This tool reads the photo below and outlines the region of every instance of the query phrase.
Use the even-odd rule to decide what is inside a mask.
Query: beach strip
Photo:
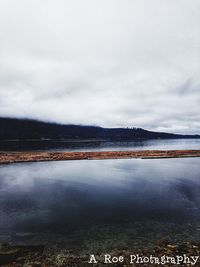
[[[25,162],[34,162],[53,161],[76,160],[89,160],[112,159],[123,159],[134,158],[149,159],[172,158],[198,157],[200,157],[200,150],[136,150],[132,151],[89,151],[67,152],[0,152],[0,164],[16,163]]]

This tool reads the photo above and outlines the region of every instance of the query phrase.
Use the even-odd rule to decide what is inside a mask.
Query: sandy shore
[[[0,152],[0,164],[16,163],[23,162],[30,162],[53,161],[70,160],[101,159],[115,159],[138,158],[146,159],[155,158],[173,158],[196,157],[200,157],[200,150],[140,150],[138,151],[98,151],[86,152]]]

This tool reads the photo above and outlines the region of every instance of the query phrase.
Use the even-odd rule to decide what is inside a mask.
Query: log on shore
[[[53,161],[76,160],[84,160],[88,159],[92,160],[103,159],[117,159],[140,158],[145,159],[173,158],[196,157],[200,157],[200,150],[139,150],[137,151],[101,151],[79,152],[0,152],[0,164],[16,163],[23,162],[32,162]]]

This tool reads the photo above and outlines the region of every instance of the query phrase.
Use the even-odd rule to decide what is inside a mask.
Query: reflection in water
[[[199,158],[191,158],[189,159],[165,159],[143,160],[134,159],[128,160],[75,161],[63,162],[37,163],[5,165],[0,167],[0,205],[1,209],[0,232],[6,235],[12,235],[18,232],[47,233],[62,233],[86,227],[109,226],[115,227],[123,226],[125,231],[125,225],[138,224],[148,224],[148,228],[152,223],[165,224],[184,223],[197,224],[200,217],[199,209],[200,199],[200,179]]]
[[[90,151],[113,150],[137,150],[144,149],[142,150],[153,149],[164,149],[168,150],[172,149],[200,149],[200,139],[158,139],[154,140],[146,140],[124,141],[78,141],[74,142],[70,141],[48,140],[39,141],[39,140],[15,141],[14,140],[10,141],[0,141],[0,151],[31,151],[35,150],[40,151]]]

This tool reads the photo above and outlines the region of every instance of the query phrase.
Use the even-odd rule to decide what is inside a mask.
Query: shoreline
[[[130,266],[139,266],[137,265],[146,266],[141,263],[146,263],[147,258],[149,264],[151,258],[151,266],[155,264],[169,267],[179,265],[184,267],[189,260],[190,262],[190,266],[195,264],[191,264],[195,260],[196,263],[199,261],[199,252],[200,244],[198,243],[189,242],[180,244],[175,244],[164,240],[162,241],[158,241],[155,245],[153,249],[116,249],[104,252],[101,251],[96,254],[77,254],[72,249],[60,248],[57,252],[55,249],[45,253],[45,245],[19,245],[1,244],[0,249],[0,254],[1,266],[7,267],[16,266],[22,267],[23,266],[38,267],[47,266],[45,267],[64,266],[81,266],[85,267],[96,266],[95,261],[98,266],[119,266],[123,267]],[[169,262],[169,256],[171,260]],[[156,257],[157,261],[154,261]],[[157,264],[159,260],[160,264]]]
[[[38,162],[55,161],[78,160],[90,160],[113,159],[129,159],[133,158],[148,159],[176,158],[200,157],[200,150],[136,150],[132,151],[89,151],[83,152],[85,151],[71,152],[0,152],[0,164],[18,163],[27,162]]]

